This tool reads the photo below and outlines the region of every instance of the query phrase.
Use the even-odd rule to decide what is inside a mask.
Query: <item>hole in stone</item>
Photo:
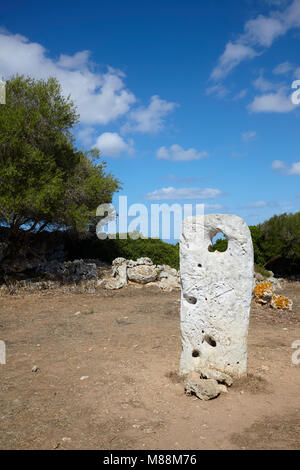
[[[216,252],[216,251],[220,252],[224,252],[227,250],[228,246],[228,239],[222,232],[218,232],[212,237],[211,242],[212,244],[209,246],[208,251],[211,252]]]
[[[200,354],[199,350],[194,349],[192,353],[192,356],[195,357],[199,357],[200,355]]]
[[[197,299],[195,297],[187,295],[188,294],[184,294],[184,296],[185,300],[191,304],[195,304],[197,303]]]
[[[202,266],[201,262],[200,264],[199,262],[198,267],[201,268]]]
[[[215,347],[216,347],[217,343],[216,342],[211,336],[207,335],[205,335],[203,341],[206,341],[210,346]]]

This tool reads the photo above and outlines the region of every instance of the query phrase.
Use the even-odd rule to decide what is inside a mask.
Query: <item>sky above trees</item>
[[[110,169],[124,184],[123,195],[127,195],[129,204],[141,202],[149,206],[153,202],[204,203],[206,212],[233,213],[244,217],[251,226],[275,214],[298,211],[300,204],[300,153],[299,148],[300,106],[291,101],[293,80],[300,80],[300,0],[220,0],[202,1],[154,0],[150,2],[113,0],[109,2],[88,0],[84,2],[58,1],[46,2],[13,0],[0,5],[0,76],[5,79],[16,73],[39,78],[56,77],[62,85],[65,95],[70,94],[80,113],[80,124],[76,129],[77,144],[84,149],[98,147]]]

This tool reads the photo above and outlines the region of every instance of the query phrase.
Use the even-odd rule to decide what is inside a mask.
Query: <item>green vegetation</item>
[[[274,216],[265,222],[259,225],[254,229],[250,227],[254,241],[255,261],[258,264],[277,273],[292,274],[300,272],[300,212],[293,214],[283,214]]]
[[[269,275],[268,268],[278,274],[296,274],[300,272],[300,212],[293,214],[286,214],[276,215],[263,223],[256,226],[250,226],[254,250],[255,270],[265,276]],[[219,239],[210,249],[210,251],[225,251],[227,248],[227,240]]]
[[[7,105],[0,107],[0,225],[9,228],[14,246],[25,232],[38,232],[48,229],[68,229],[78,233],[86,233],[93,224],[96,210],[99,204],[111,202],[113,193],[120,188],[120,182],[105,170],[106,166],[104,162],[99,162],[99,152],[94,149],[84,153],[76,148],[71,130],[78,122],[79,117],[71,100],[63,96],[59,83],[53,77],[46,80],[36,80],[17,75],[6,82]]]
[[[217,251],[221,252],[225,252],[227,250],[228,246],[228,240],[226,239],[218,239],[214,244],[209,247],[209,251],[212,252]]]
[[[268,270],[274,271],[277,275],[296,274],[300,272],[300,212],[293,214],[284,214],[273,217],[262,224],[250,227],[254,250],[255,269],[267,278],[270,274]],[[129,238],[124,240],[118,238],[115,240],[99,240],[94,237],[88,244],[84,240],[79,251],[87,257],[98,257],[108,262],[119,256],[124,258],[136,260],[137,258],[146,256],[151,258],[155,264],[167,264],[178,269],[179,267],[179,244],[173,245],[165,242],[159,239],[143,239],[133,240]],[[228,246],[228,240],[219,238],[208,251],[216,251],[225,252]]]
[[[72,258],[76,258],[80,252],[80,257],[87,258],[98,258],[109,263],[118,257],[135,260],[141,257],[150,257],[155,264],[166,264],[179,270],[179,242],[176,245],[164,242],[160,239],[147,239],[141,238],[134,240],[130,238],[124,239],[119,239],[119,236],[115,239],[100,240],[94,236],[87,239],[77,240],[76,243],[73,239],[69,241],[68,250]]]
[[[255,266],[255,272],[259,273],[263,276],[267,278],[271,276],[271,273],[262,266],[259,265],[255,263],[254,268]]]

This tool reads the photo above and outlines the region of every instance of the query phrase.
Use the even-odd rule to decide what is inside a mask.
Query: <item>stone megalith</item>
[[[246,375],[247,363],[247,342],[249,318],[254,278],[253,246],[250,231],[244,220],[234,215],[217,215],[213,214],[186,218],[183,222],[183,228],[180,243],[181,303],[181,322],[182,352],[180,364],[180,371],[181,375],[194,371],[201,371],[201,368],[214,369],[236,376]],[[228,247],[225,252],[209,251],[214,236],[219,232],[223,233],[228,240]]]

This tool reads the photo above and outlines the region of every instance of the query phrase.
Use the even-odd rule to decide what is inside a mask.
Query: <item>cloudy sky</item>
[[[205,203],[207,212],[234,213],[245,218],[250,225],[260,222],[277,213],[298,211],[300,207],[300,104],[291,100],[293,82],[300,79],[300,0],[180,0],[154,0],[150,1],[124,0],[72,2],[67,0],[44,2],[33,0],[11,0],[0,5],[0,77],[6,79],[16,73],[45,78],[53,75],[61,82],[64,93],[72,95],[81,117],[81,124],[75,129],[78,145],[84,149],[98,147],[112,172],[123,181],[124,188],[121,194],[128,196],[128,203]]]

